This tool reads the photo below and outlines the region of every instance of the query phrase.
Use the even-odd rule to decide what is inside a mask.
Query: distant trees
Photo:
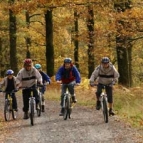
[[[21,62],[25,57],[34,59],[43,64],[49,76],[53,76],[55,73],[55,65],[58,66],[62,59],[66,56],[71,56],[74,60],[76,65],[80,70],[83,74],[89,78],[95,67],[98,63],[102,56],[109,56],[112,60],[113,58],[116,64],[117,64],[120,75],[119,83],[128,87],[132,86],[133,80],[133,69],[132,65],[134,45],[137,44],[131,39],[138,39],[138,36],[143,37],[141,33],[143,30],[142,25],[142,17],[140,13],[143,13],[139,8],[135,8],[131,9],[131,0],[118,1],[114,1],[114,5],[108,1],[94,1],[87,2],[83,1],[69,2],[63,1],[65,0],[57,1],[53,0],[51,3],[44,0],[36,1],[27,0],[21,1],[16,1],[16,5],[14,0],[9,0],[9,7],[7,7],[7,2],[3,1],[0,5],[5,6],[4,10],[10,11],[8,16],[9,18],[9,42],[10,44],[3,42],[3,38],[1,35],[0,50],[2,53],[5,46],[2,44],[7,44],[10,51],[7,57],[10,66],[5,66],[5,70],[8,67],[12,68],[17,73],[18,67]],[[0,10],[0,20],[1,20],[4,15],[3,16]],[[141,55],[139,56],[135,56],[141,59],[140,63],[142,63]],[[142,48],[142,43],[138,45]],[[3,29],[0,29],[0,33],[3,30]],[[40,15],[36,14],[40,12]],[[7,36],[6,33],[2,32]],[[59,12],[54,12],[57,10]],[[63,36],[55,37],[61,35]],[[64,8],[64,12],[62,11]],[[24,52],[21,54],[20,52]]]

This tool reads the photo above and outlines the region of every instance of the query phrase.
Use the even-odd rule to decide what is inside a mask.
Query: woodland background
[[[71,57],[73,61],[81,73],[82,77],[89,78],[95,67],[99,64],[102,57],[107,55],[111,60],[111,61],[117,68],[120,74],[119,84],[121,84],[128,87],[141,85],[143,80],[143,4],[143,0],[0,0],[0,62],[0,76],[5,77],[5,71],[10,68],[14,70],[16,74],[23,65],[23,60],[26,58],[32,58],[34,62],[42,64],[43,69],[48,73],[50,77],[54,76],[59,66],[63,64],[63,59],[66,57]]]

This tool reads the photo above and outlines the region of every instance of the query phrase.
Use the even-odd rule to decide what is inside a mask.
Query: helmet
[[[10,69],[6,71],[6,75],[10,75],[14,74],[14,71]]]
[[[101,63],[109,63],[110,61],[111,60],[107,57],[103,57],[101,61]]]
[[[72,61],[72,59],[70,58],[65,58],[64,61],[64,63],[71,63]]]
[[[32,60],[30,59],[25,59],[24,61],[24,65],[31,65],[32,64]]]
[[[42,68],[41,67],[41,65],[39,64],[35,64],[35,68],[38,69]]]

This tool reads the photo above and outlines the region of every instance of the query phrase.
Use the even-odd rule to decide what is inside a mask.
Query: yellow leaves
[[[85,78],[82,78],[82,80],[79,88],[83,87],[81,88],[85,89],[89,89],[89,79]]]

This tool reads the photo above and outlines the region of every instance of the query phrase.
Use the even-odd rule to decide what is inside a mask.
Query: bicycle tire
[[[103,101],[103,110],[104,122],[107,123],[108,123],[108,112],[107,103],[105,98],[104,97],[102,103]]]
[[[40,95],[40,98],[38,99],[40,99],[38,104],[37,115],[39,118],[41,116],[42,106],[42,100]]]
[[[71,116],[69,115],[70,113],[69,109],[70,111],[70,100],[68,96],[65,100],[65,104],[64,115],[63,116],[64,120],[67,120],[67,117]]]
[[[10,119],[11,114],[10,107],[10,102],[9,104],[8,100],[5,101],[4,110],[4,115],[5,121],[9,121]]]
[[[31,125],[34,125],[34,102],[31,101],[30,106],[31,106],[30,109],[30,121]]]
[[[73,105],[72,98],[70,96],[70,101],[69,105],[70,103],[69,112],[69,118],[71,118],[71,116]]]
[[[15,120],[17,118],[16,113],[12,108],[12,112],[11,110],[12,114],[12,118]]]

